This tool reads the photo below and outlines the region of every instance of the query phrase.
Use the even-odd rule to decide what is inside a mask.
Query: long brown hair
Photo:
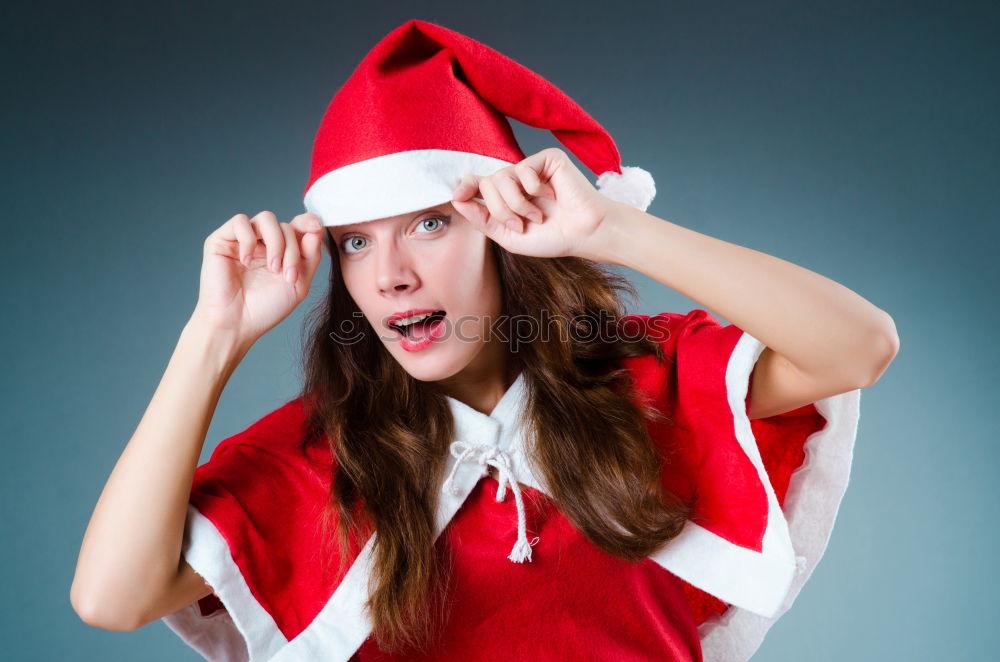
[[[625,314],[622,296],[637,297],[632,282],[599,263],[576,257],[536,258],[511,253],[489,240],[499,273],[503,304],[504,335],[512,344],[511,357],[524,372],[528,406],[525,419],[528,454],[551,492],[549,497],[580,533],[604,551],[626,560],[640,561],[680,533],[691,507],[664,489],[660,477],[660,460],[644,421],[666,419],[638,396],[619,359],[652,354],[662,359],[661,349],[650,338],[628,339],[611,333]],[[341,552],[322,556],[339,556],[342,573],[349,554],[376,532],[367,606],[378,646],[387,651],[422,648],[436,642],[447,617],[449,555],[435,549],[435,515],[454,423],[444,394],[430,382],[421,382],[408,375],[373,333],[363,333],[351,342],[334,341],[364,319],[340,278],[338,248],[327,234],[327,248],[332,260],[328,295],[308,314],[303,339],[303,396],[311,400],[306,426],[313,432],[302,444],[327,439],[334,462],[329,500],[324,511],[324,539]],[[509,319],[544,318],[562,342],[518,337],[509,326]],[[571,327],[595,323],[602,334]],[[328,529],[336,520],[336,541]]]

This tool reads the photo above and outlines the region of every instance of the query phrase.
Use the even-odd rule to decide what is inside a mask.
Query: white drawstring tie
[[[498,447],[493,445],[474,445],[461,441],[453,441],[450,446],[450,452],[457,460],[443,486],[442,491],[456,496],[459,492],[454,486],[454,478],[458,468],[464,460],[476,462],[482,466],[481,476],[487,475],[489,466],[497,467],[499,474],[499,484],[496,494],[496,502],[504,502],[507,483],[511,486],[515,498],[518,522],[518,538],[508,559],[517,563],[531,560],[531,546],[538,542],[537,536],[529,543],[526,536],[526,518],[520,489],[516,480],[514,480],[510,456]]]

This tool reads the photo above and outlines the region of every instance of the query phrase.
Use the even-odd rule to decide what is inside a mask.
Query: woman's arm
[[[226,382],[255,341],[285,318],[305,297],[321,259],[322,223],[313,214],[301,214],[288,223],[280,223],[272,212],[265,210],[251,218],[238,213],[210,234],[204,242],[198,302],[175,347],[174,353],[143,417],[109,477],[84,536],[71,591],[71,603],[84,622],[111,630],[131,630],[208,594],[210,590],[182,558],[183,534],[194,475],[208,428]]]
[[[576,256],[635,269],[705,305],[766,345],[756,364],[751,389],[750,418],[760,418],[788,411],[822,398],[874,384],[896,354],[899,343],[892,317],[852,291],[827,278],[781,259],[684,228],[602,195],[559,148],[548,148],[486,176],[465,174],[453,194],[452,205],[478,229],[511,252],[540,257]],[[473,198],[481,194],[485,206]]]
[[[194,574],[183,562],[181,552],[188,499],[205,436],[225,384],[249,348],[192,317],[182,332],[163,376],[137,428],[110,475],[85,533],[71,590],[71,602],[79,617],[90,625],[116,631],[136,629],[151,619],[148,615],[168,604],[174,610],[212,592],[209,586],[193,581]]]
[[[899,341],[892,317],[851,290],[812,271],[764,253],[705,235],[659,218],[622,203],[611,202],[610,211],[588,243],[589,258],[635,269],[713,310],[767,345],[756,365],[750,403],[751,419],[774,415],[835,394],[872,385],[879,378],[898,351]]]

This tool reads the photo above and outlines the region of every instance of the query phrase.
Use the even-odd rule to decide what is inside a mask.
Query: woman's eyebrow
[[[330,231],[332,235],[336,238],[351,232],[362,232],[365,223],[340,226],[331,226]],[[423,215],[430,213],[441,215],[447,215],[449,212],[443,207],[435,206],[415,212],[410,216],[409,220],[411,221]]]
[[[416,213],[411,217],[414,219],[424,214],[430,213],[441,214],[443,215],[448,213],[445,208],[441,208],[434,206],[436,207],[427,208]]]

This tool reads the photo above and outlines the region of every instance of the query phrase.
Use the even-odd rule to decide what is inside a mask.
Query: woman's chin
[[[419,381],[432,382],[448,378],[460,372],[471,360],[473,356],[465,356],[460,354],[446,344],[436,344],[418,351],[409,351],[398,345],[392,348],[392,352],[401,366],[410,376]]]

